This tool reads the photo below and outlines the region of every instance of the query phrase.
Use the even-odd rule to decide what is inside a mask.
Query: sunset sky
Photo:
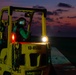
[[[46,20],[47,28],[47,32],[49,36],[54,36],[69,37],[76,37],[76,0],[0,0],[0,9],[3,7],[11,5],[12,6],[18,6],[27,7],[31,7],[46,8],[47,10],[47,22]]]

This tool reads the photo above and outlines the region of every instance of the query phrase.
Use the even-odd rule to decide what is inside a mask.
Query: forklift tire
[[[5,75],[11,75],[11,73],[6,71],[2,74]]]

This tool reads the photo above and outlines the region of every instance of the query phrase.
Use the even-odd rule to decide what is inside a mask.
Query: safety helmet
[[[26,19],[22,17],[21,17],[17,20],[17,24],[20,26],[22,26],[26,25]]]

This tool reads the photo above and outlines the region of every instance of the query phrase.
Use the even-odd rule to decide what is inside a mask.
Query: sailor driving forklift
[[[23,39],[23,41],[27,40],[27,39],[29,35],[29,33],[26,29],[25,31],[26,27],[25,29],[26,25],[26,19],[22,17],[18,19],[16,24],[13,29],[13,32],[16,33],[16,37],[17,39],[16,40],[18,41]]]

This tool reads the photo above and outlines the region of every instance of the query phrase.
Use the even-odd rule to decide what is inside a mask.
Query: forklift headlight
[[[48,37],[44,36],[43,38],[42,36],[42,42],[48,42]]]

